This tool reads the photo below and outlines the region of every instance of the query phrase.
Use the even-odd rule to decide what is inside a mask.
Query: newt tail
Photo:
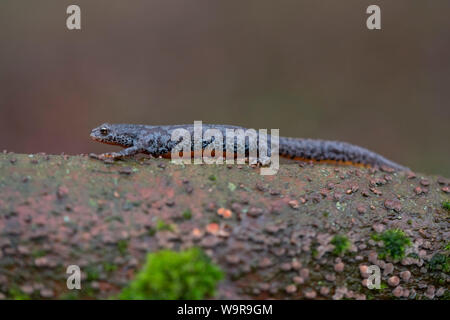
[[[103,159],[118,159],[140,153],[150,154],[156,157],[160,156],[169,157],[172,150],[179,142],[171,140],[172,132],[177,129],[185,129],[192,135],[192,151],[194,144],[194,124],[180,125],[158,126],[127,124],[110,124],[106,123],[92,130],[90,137],[99,142],[121,146],[126,148],[118,152],[102,154],[96,157]],[[279,155],[290,159],[307,161],[328,162],[350,165],[374,167],[388,167],[402,171],[409,171],[409,169],[367,149],[345,142],[310,139],[279,137]],[[203,133],[209,129],[218,129],[224,138],[223,144],[225,153],[225,145],[226,129],[235,129],[248,130],[241,127],[226,125],[202,124]],[[247,157],[249,148],[248,139],[241,146],[235,140],[234,151],[236,156],[238,148],[245,151]],[[202,149],[211,144],[214,140],[202,140]],[[270,136],[268,136],[268,143],[270,146]]]

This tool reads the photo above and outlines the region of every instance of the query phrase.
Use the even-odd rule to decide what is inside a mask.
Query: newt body
[[[171,140],[172,132],[176,129],[185,129],[194,137],[194,125],[180,125],[158,126],[127,124],[110,124],[106,123],[92,130],[90,137],[99,142],[121,146],[126,148],[118,152],[101,154],[97,158],[104,159],[118,159],[140,153],[150,154],[154,156],[170,157],[171,150],[179,143]],[[405,171],[410,170],[376,153],[361,147],[344,142],[313,139],[307,139],[283,137],[279,137],[279,155],[290,159],[307,161],[328,162],[375,167],[385,166],[398,170]],[[238,126],[224,125],[202,124],[203,133],[208,129],[219,129],[225,138],[227,129],[246,129]],[[243,148],[248,156],[249,145],[246,138],[245,145],[241,146],[234,144],[234,153],[238,148]],[[213,141],[204,139],[202,143],[202,150]],[[270,145],[270,136],[268,136],[268,145]],[[194,145],[192,137],[192,151]]]

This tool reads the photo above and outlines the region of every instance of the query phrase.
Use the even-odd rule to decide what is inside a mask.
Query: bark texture
[[[227,277],[220,284],[215,298],[342,299],[448,299],[450,278],[448,271],[449,237],[449,211],[445,207],[449,200],[449,179],[410,173],[350,167],[291,163],[283,164],[276,176],[261,176],[257,167],[231,165],[175,165],[164,159],[131,159],[110,164],[83,156],[57,156],[5,153],[0,155],[0,298],[19,299],[107,298],[118,293],[133,277],[145,260],[146,253],[166,248],[178,250],[198,245],[223,269]],[[389,229],[400,229],[411,242],[405,249],[403,259],[378,255],[388,246],[379,239]],[[83,274],[81,290],[68,290],[66,286],[66,267],[78,264]],[[366,288],[367,269],[371,265],[379,266],[381,273],[381,289]]]

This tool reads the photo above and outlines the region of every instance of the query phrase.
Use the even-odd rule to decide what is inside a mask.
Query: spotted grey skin
[[[97,141],[109,144],[118,145],[126,148],[118,152],[102,154],[97,157],[103,159],[111,158],[116,159],[141,153],[146,153],[157,157],[167,155],[180,142],[171,140],[172,132],[177,129],[184,129],[190,132],[191,138],[191,150],[194,150],[194,124],[182,125],[156,126],[128,124],[110,124],[106,123],[92,130],[90,137]],[[279,137],[279,155],[287,158],[320,161],[327,160],[373,166],[384,166],[403,171],[410,169],[389,160],[378,154],[364,148],[344,142],[297,138]],[[228,125],[202,124],[203,133],[209,129],[218,129],[224,138],[223,144],[225,152],[226,142],[226,129],[237,129],[248,130],[245,128]],[[238,145],[235,138],[234,149],[235,154],[239,150],[245,151],[245,156],[249,155],[249,146],[247,138],[244,145]],[[202,141],[202,149],[213,142],[213,139]],[[268,147],[268,154],[270,157],[270,135],[268,135],[267,143]]]
[[[342,162],[350,162],[355,164],[368,165],[373,167],[377,166],[380,167],[384,166],[403,171],[409,171],[410,169],[394,162],[376,153],[361,147],[344,142],[313,139],[305,139],[280,137],[280,145],[279,150],[280,156],[291,158],[293,159],[298,158],[310,160],[321,161],[328,160]]]

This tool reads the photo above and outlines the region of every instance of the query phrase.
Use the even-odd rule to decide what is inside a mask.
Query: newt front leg
[[[132,146],[134,147],[127,148],[122,150],[118,152],[108,153],[104,153],[96,156],[97,159],[104,160],[110,159],[113,160],[117,160],[126,157],[132,156],[137,154],[143,151],[141,147],[136,146]]]

